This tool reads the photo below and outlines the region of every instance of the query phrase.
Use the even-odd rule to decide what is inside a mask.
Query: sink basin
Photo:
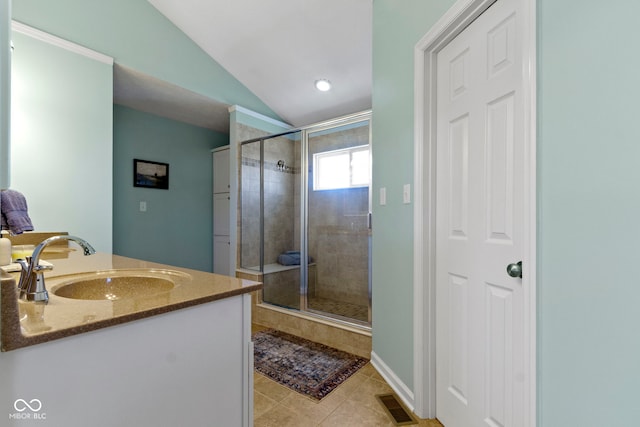
[[[115,300],[131,298],[142,298],[168,292],[186,280],[190,280],[191,276],[182,272],[171,270],[133,270],[111,270],[76,274],[72,275],[52,277],[46,280],[54,285],[50,287],[52,293],[57,296],[65,298],[87,300]]]

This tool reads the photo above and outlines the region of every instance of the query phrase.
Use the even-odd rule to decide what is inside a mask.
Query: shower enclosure
[[[370,206],[371,157],[370,152],[370,113],[366,112],[280,134],[253,139],[241,143],[240,194],[240,268],[262,272],[263,281],[263,302],[350,324],[371,327],[370,247],[371,243]]]

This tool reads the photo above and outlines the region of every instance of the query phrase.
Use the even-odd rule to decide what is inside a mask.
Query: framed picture
[[[137,159],[134,159],[134,164],[133,183],[134,187],[141,187],[161,189],[169,189],[169,164]]]

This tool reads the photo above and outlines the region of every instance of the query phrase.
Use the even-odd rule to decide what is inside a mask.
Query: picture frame
[[[133,183],[134,187],[139,187],[169,190],[169,163],[164,163],[138,159],[133,159]]]

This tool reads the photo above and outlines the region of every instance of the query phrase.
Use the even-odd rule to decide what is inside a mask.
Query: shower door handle
[[[372,228],[372,212],[370,212],[368,213],[367,226],[370,231]]]

